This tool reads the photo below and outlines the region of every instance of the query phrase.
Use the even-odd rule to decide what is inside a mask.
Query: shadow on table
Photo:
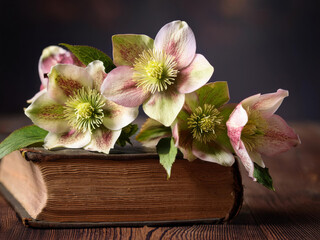
[[[278,209],[274,209],[250,208],[246,205],[244,205],[240,212],[229,224],[232,225],[276,225],[280,226],[291,225],[310,225],[319,226],[320,222],[320,210],[319,206],[311,206],[307,204],[304,205],[290,206],[290,208]]]

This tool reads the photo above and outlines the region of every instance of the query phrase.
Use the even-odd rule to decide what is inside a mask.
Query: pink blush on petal
[[[73,93],[77,90],[81,89],[83,87],[82,84],[74,80],[70,79],[66,79],[59,77],[61,78],[57,78],[56,80],[60,88],[62,89],[66,96],[71,96],[75,94]]]

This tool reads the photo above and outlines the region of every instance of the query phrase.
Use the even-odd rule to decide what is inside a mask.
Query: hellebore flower
[[[103,84],[101,89],[104,95],[110,100],[127,107],[135,107],[143,104],[143,109],[146,114],[166,126],[170,126],[183,106],[185,98],[185,94],[195,91],[206,83],[211,77],[214,69],[202,54],[196,54],[196,43],[194,35],[187,23],[180,21],[174,21],[162,27],[156,36],[154,40],[145,35],[136,35],[130,34],[118,35],[114,35],[112,39],[113,43],[113,53],[114,63],[117,67],[108,74],[107,79]]]
[[[52,67],[59,63],[62,64],[70,64],[78,66],[84,66],[72,53],[58,46],[49,46],[44,49],[43,48],[42,54],[39,60],[38,66],[39,76],[42,84],[40,88],[40,90],[46,88],[48,82],[48,78],[44,76],[49,73]]]
[[[44,49],[43,50],[39,60],[38,67],[39,76],[41,81],[40,91],[33,97],[29,100],[26,102],[30,103],[40,95],[42,91],[45,91],[47,87],[48,83],[48,79],[47,75],[51,70],[52,67],[60,63],[61,64],[71,64],[73,65],[85,67],[72,53],[58,46],[49,46]]]
[[[233,107],[224,104],[229,101],[229,94],[227,84],[226,82],[214,82],[205,85],[193,93],[186,94],[186,100],[184,105],[173,125],[172,130],[172,134],[175,140],[175,144],[183,154],[185,159],[191,161],[197,158],[203,160],[220,164],[226,166],[231,166],[234,162],[234,157],[230,150],[232,149],[227,136],[227,130],[225,124],[229,115],[232,111]]]
[[[258,94],[247,98],[237,105],[227,122],[228,136],[235,152],[242,162],[250,177],[254,180],[256,180],[253,175],[254,169],[254,162],[264,169],[265,165],[260,155],[272,156],[278,153],[284,152],[300,143],[298,135],[287,124],[280,116],[273,114],[281,104],[284,98],[288,96],[288,91],[280,89],[275,93],[265,94],[264,95]]]
[[[47,90],[40,93],[25,111],[25,113],[35,124],[49,132],[45,139],[44,147],[50,149],[59,147],[72,148],[82,148],[93,151],[108,153],[113,146],[120,135],[122,128],[132,122],[138,115],[138,108],[129,108],[118,105],[108,100],[101,94],[100,89],[102,83],[106,75],[102,61],[94,61],[85,68],[72,65],[58,64],[53,67],[48,75],[49,80]]]

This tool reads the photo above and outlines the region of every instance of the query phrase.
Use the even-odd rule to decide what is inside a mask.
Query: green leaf
[[[170,127],[166,127],[154,119],[148,118],[142,126],[140,131],[138,135],[136,136],[136,140],[147,146],[151,145],[155,146],[158,141],[162,138],[167,137],[171,137],[171,129]],[[155,143],[154,145],[152,144]]]
[[[273,186],[273,181],[269,173],[269,172],[268,168],[264,168],[259,166],[258,164],[254,163],[254,176],[257,180],[257,182],[261,184],[267,188],[271,190],[275,191],[274,187]]]
[[[171,174],[171,169],[176,157],[177,153],[177,147],[175,146],[173,138],[162,138],[157,145],[157,152],[159,156],[160,160],[160,164],[164,167],[167,173],[167,179],[169,179]]]
[[[110,57],[101,51],[93,47],[80,45],[72,45],[64,43],[60,43],[59,45],[61,45],[69,49],[83,64],[87,65],[93,61],[95,60],[99,60],[103,62],[105,69],[106,73],[110,72],[110,71],[116,67]]]
[[[116,143],[122,147],[124,147],[128,142],[131,146],[132,144],[130,140],[130,137],[136,133],[138,129],[138,125],[136,124],[130,124],[123,128],[121,134]]]
[[[29,146],[36,143],[43,142],[45,137],[48,133],[47,131],[34,125],[30,125],[32,126],[27,126],[14,131],[7,138],[1,142],[0,147],[0,159],[6,155],[12,152],[21,148]]]

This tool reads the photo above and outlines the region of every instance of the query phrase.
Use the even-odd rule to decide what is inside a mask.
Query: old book
[[[48,151],[42,148],[27,148],[11,153],[2,159],[0,170],[1,191],[4,196],[18,213],[25,225],[36,227],[84,227],[107,226],[132,226],[155,225],[213,223],[227,221],[237,214],[242,204],[243,189],[237,162],[231,167],[225,167],[212,163],[196,160],[192,163],[179,157],[174,164],[170,179],[167,180],[166,172],[159,163],[158,156],[154,153],[112,153],[108,155],[79,150],[68,150]]]

